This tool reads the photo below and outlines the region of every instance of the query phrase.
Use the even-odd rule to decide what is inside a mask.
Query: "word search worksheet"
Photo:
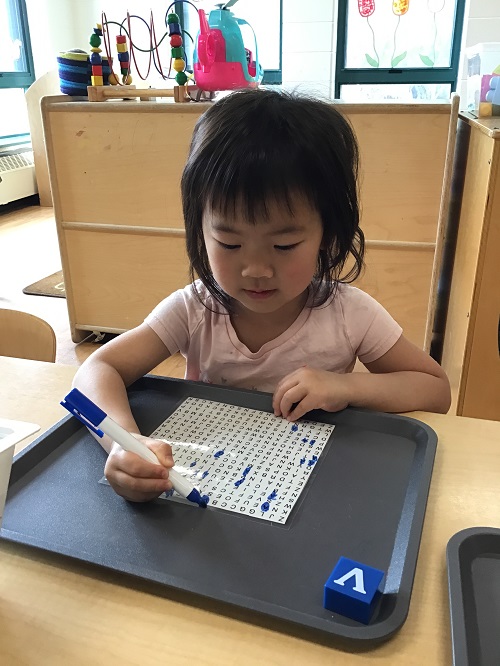
[[[187,398],[149,437],[167,440],[172,445],[175,468],[210,498],[209,506],[284,524],[307,482],[335,426],[306,420],[293,423],[267,412],[198,398]]]

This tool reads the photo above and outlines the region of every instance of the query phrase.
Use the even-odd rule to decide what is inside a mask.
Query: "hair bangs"
[[[274,203],[286,207],[293,217],[294,211],[294,200],[298,197],[305,197],[316,209],[319,203],[313,195],[314,188],[312,183],[308,183],[312,166],[308,164],[308,160],[295,155],[296,150],[284,147],[283,152],[275,145],[271,150],[259,151],[257,146],[253,149],[244,151],[236,147],[224,161],[213,159],[207,161],[205,173],[210,173],[210,177],[204,179],[204,185],[199,195],[205,206],[219,213],[224,217],[242,217],[248,223],[255,224],[269,220],[270,208]],[[288,153],[288,157],[284,160],[282,155]]]

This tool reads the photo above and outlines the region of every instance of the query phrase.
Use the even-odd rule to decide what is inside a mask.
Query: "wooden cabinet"
[[[121,332],[138,324],[162,298],[189,282],[180,198],[180,179],[194,124],[207,105],[126,101],[90,102],[48,96],[42,99],[42,113],[72,335],[76,342],[90,331]],[[454,144],[458,100],[452,104],[427,105],[373,104],[341,105],[357,135],[360,147],[362,224],[367,240],[366,271],[357,284],[378,299],[402,325],[408,337],[420,346],[427,346],[435,299],[436,270],[440,261],[440,237],[448,193],[448,167]]]
[[[441,258],[443,219],[447,210],[459,99],[455,97],[452,104],[437,105],[347,104],[342,107],[354,128],[359,142],[361,163],[360,178],[361,207],[362,213],[361,224],[367,240],[366,270],[356,284],[382,303],[403,327],[406,336],[420,347],[429,348],[432,322],[436,299],[437,281]]]
[[[500,420],[500,118],[471,119],[467,114],[460,114],[457,155],[463,154],[464,158],[456,164],[455,171],[465,171],[450,290],[442,357],[442,364],[451,381],[453,394],[452,413],[466,416]]]
[[[83,339],[89,331],[122,332],[139,324],[153,307],[168,294],[188,283],[188,266],[184,246],[184,234],[180,196],[180,179],[194,125],[200,114],[202,105],[184,105],[125,102],[94,103],[47,97],[41,101],[50,176],[72,336],[74,342]]]

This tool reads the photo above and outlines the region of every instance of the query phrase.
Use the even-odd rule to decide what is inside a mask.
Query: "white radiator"
[[[19,152],[11,151],[0,153],[0,206],[37,193],[37,187],[35,175],[34,159],[32,150],[20,149]]]

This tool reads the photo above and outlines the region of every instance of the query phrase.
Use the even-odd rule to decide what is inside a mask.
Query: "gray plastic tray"
[[[500,529],[484,527],[477,527],[463,530],[454,535],[447,544],[447,556],[450,608],[453,650],[453,662],[455,666],[499,666],[500,662]]]
[[[336,414],[314,411],[307,418],[337,425],[286,525],[277,525],[213,508],[203,509],[179,502],[159,500],[146,504],[129,503],[118,497],[110,487],[100,483],[106,454],[76,418],[68,416],[15,457],[1,534],[3,538],[75,558],[136,577],[123,580],[124,584],[152,581],[156,592],[169,595],[168,587],[180,590],[188,602],[216,604],[216,609],[231,615],[237,606],[246,619],[329,642],[344,639],[361,647],[386,640],[404,624],[408,611],[437,440],[434,430],[414,419],[349,408]],[[188,395],[272,412],[270,394],[212,386],[201,383],[147,376],[128,389],[131,407],[142,433],[151,433]],[[368,626],[323,609],[323,586],[341,555],[385,571],[382,600]]]

